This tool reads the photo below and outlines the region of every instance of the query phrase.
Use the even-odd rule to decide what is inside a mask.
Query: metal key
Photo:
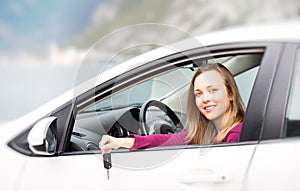
[[[104,155],[103,153],[103,158],[104,168],[107,169],[107,178],[109,181],[109,170],[112,166],[111,161],[111,154],[109,153],[105,153]]]

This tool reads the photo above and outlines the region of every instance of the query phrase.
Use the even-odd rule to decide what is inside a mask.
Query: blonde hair
[[[221,64],[207,64],[200,67],[196,72],[193,77],[188,91],[187,102],[187,118],[189,125],[187,140],[188,140],[189,144],[202,144],[217,143],[221,143],[224,139],[229,131],[233,128],[233,125],[242,122],[245,114],[244,107],[237,86],[233,77],[229,70]],[[231,98],[229,107],[228,111],[229,115],[229,120],[223,125],[221,133],[220,131],[215,138],[213,138],[216,133],[216,130],[213,123],[207,119],[201,113],[197,107],[194,94],[194,84],[196,77],[205,72],[213,70],[220,73],[224,80],[224,84],[226,88],[228,96]]]

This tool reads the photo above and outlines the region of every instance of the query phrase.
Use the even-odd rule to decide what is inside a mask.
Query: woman
[[[244,116],[244,107],[234,79],[229,70],[221,64],[208,64],[200,67],[193,76],[188,92],[187,111],[187,119],[190,127],[185,131],[173,134],[156,134],[145,136],[130,135],[126,138],[116,138],[106,135],[103,136],[99,144],[99,146],[103,153],[109,152],[113,149],[121,147],[132,149],[147,148],[159,146],[165,146],[187,144],[204,144],[228,142],[238,142]]]

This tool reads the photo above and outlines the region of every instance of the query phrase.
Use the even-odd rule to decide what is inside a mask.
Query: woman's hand
[[[111,152],[112,149],[117,149],[121,147],[128,148],[132,148],[134,144],[134,138],[117,138],[107,135],[103,135],[101,141],[99,143],[99,148],[100,148],[102,153],[107,153]]]

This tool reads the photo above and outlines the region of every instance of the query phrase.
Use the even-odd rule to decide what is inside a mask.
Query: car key
[[[107,178],[109,181],[109,170],[112,166],[111,161],[111,154],[109,153],[105,153],[104,152],[103,157],[104,168],[107,169]]]

